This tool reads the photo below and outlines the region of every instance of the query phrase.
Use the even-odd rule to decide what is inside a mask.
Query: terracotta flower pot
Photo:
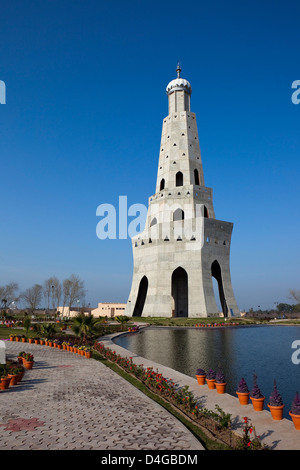
[[[24,360],[23,364],[25,368],[29,370],[33,368],[33,361],[28,361]]]
[[[278,406],[273,406],[269,404],[266,405],[269,407],[273,420],[281,420],[283,417],[283,411],[284,405]]]
[[[243,405],[248,405],[249,401],[249,397],[250,393],[248,392],[236,392],[237,395],[239,399],[240,404]]]
[[[22,338],[22,342],[26,343],[24,342],[26,342],[26,338]]]
[[[257,398],[250,397],[251,401],[252,401],[253,407],[255,411],[262,411],[264,407],[264,403],[265,397]]]
[[[196,375],[197,380],[199,385],[204,385],[205,383],[205,379],[206,375]]]
[[[33,339],[31,338],[29,338],[29,343],[32,344],[33,343]]]
[[[39,344],[39,339],[36,339],[34,340],[35,344]]]
[[[50,347],[53,347],[53,342],[51,341],[49,341],[48,344]]]
[[[0,388],[1,390],[5,390],[9,388],[10,382],[11,381],[10,377],[6,376],[8,377],[5,377],[1,378],[0,384]]]
[[[44,340],[40,339],[40,345],[44,345],[45,341],[44,343]]]
[[[85,354],[85,355],[87,358],[91,358],[91,352],[90,351],[86,351]]]
[[[20,338],[18,337],[17,336],[15,340],[18,342],[20,341]]]
[[[16,374],[8,374],[8,377],[10,377],[10,385],[12,385],[13,386],[18,384],[18,375]]]
[[[295,429],[300,430],[300,415],[293,414],[290,410],[289,414],[291,417],[295,427]]]
[[[24,371],[22,371],[18,373],[17,377],[17,381],[20,382],[21,382],[24,374]]]
[[[206,377],[206,381],[209,389],[215,389],[215,379],[207,379]]]
[[[217,383],[216,381],[215,386],[216,388],[218,393],[220,394],[224,394],[225,392],[227,383],[223,382],[225,383]]]

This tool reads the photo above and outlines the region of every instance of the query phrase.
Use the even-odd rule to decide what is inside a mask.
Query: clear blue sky
[[[300,79],[299,57],[300,31],[298,1],[162,1],[36,0],[10,0],[1,2],[0,29],[1,33],[0,76],[7,86],[6,105],[0,105],[1,203],[0,260],[0,286],[14,280],[24,289],[53,275],[63,279],[74,273],[85,281],[88,301],[94,306],[101,301],[126,302],[130,290],[133,264],[130,239],[100,241],[96,235],[96,209],[102,202],[117,205],[119,196],[127,195],[129,204],[146,204],[155,189],[162,120],[168,114],[165,87],[175,77],[177,61],[181,62],[182,74],[192,85],[192,111],[196,112],[206,185],[213,188],[216,218],[234,223],[231,253],[231,271],[234,290],[240,308],[272,308],[275,302],[288,302],[289,288],[300,289],[299,262],[299,207],[300,105],[291,103],[292,81]]]

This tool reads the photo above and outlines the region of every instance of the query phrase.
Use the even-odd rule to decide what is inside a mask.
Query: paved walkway
[[[114,335],[108,335],[107,337],[101,338],[101,342],[108,348],[125,357],[132,357],[133,362],[137,364],[143,364],[144,367],[152,367],[155,371],[157,370],[166,378],[170,379],[180,386],[188,385],[194,396],[199,398],[203,406],[214,411],[216,402],[226,413],[231,413],[234,426],[237,432],[242,435],[243,416],[247,416],[250,419],[262,441],[271,449],[276,450],[300,450],[300,431],[295,429],[291,420],[285,419],[278,421],[273,420],[269,411],[265,410],[261,412],[257,412],[253,410],[252,402],[248,405],[240,405],[238,398],[226,393],[223,395],[218,394],[216,390],[209,390],[207,385],[202,386],[198,385],[197,380],[191,377],[159,364],[155,363],[137,355],[117,345],[113,341]]]
[[[8,358],[16,359],[18,353],[23,350],[33,353],[35,358],[34,369],[27,371],[20,385],[10,387],[7,391],[0,391],[0,450],[186,450],[203,450],[202,446],[183,425],[165,410],[101,363],[64,350],[26,343],[6,342]],[[100,339],[108,347],[125,357],[132,357],[135,363],[158,370],[165,377],[171,379],[180,386],[188,385],[190,389],[206,408],[214,410],[216,402],[226,412],[231,414],[237,432],[242,433],[243,416],[250,418],[263,442],[275,450],[300,450],[300,431],[295,430],[293,423],[287,419],[276,421],[272,419],[269,411],[254,412],[251,404],[244,406],[239,405],[238,399],[228,394],[220,395],[214,390],[208,390],[207,386],[198,386],[196,379],[141,357],[113,343],[114,334]]]
[[[202,446],[184,426],[165,410],[111,370],[96,360],[86,358],[74,353],[45,346],[7,341],[7,358],[15,360],[19,352],[24,350],[33,354],[35,359],[34,369],[26,371],[21,383],[4,391],[0,391],[0,450],[171,450],[203,450]]]

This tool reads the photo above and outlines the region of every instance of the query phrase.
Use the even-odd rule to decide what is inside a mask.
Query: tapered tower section
[[[196,119],[195,113],[191,112],[191,84],[181,77],[181,68],[177,66],[177,78],[171,81],[166,88],[168,99],[169,115],[163,120],[160,151],[155,194],[149,198],[148,212],[144,231],[132,239],[134,269],[131,290],[124,315],[133,316],[172,317],[200,317],[217,316],[219,313],[212,279],[215,278],[222,312],[225,317],[239,316],[239,310],[236,303],[231,283],[230,270],[230,246],[233,223],[216,220],[213,205],[212,189],[205,186]]]

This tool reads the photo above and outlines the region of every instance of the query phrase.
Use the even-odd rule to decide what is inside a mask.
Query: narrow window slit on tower
[[[183,186],[183,176],[182,171],[181,173],[180,171],[176,173],[176,184],[177,188],[179,186]]]
[[[198,170],[196,168],[194,171],[194,179],[195,185],[199,185],[198,186],[200,185],[199,174]]]

